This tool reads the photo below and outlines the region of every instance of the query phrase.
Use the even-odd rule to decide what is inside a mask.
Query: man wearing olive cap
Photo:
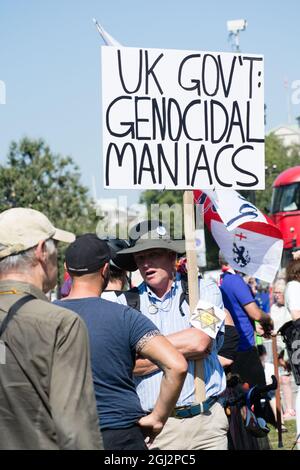
[[[99,429],[90,367],[89,348],[86,328],[78,316],[70,311],[52,304],[47,299],[45,293],[54,288],[57,278],[57,241],[71,242],[76,238],[72,233],[60,230],[53,226],[46,216],[36,210],[24,208],[12,208],[0,214],[0,449],[16,449],[20,450],[43,449],[99,449],[103,448]]]

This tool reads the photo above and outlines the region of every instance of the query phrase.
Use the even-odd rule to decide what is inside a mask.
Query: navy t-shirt
[[[255,301],[253,295],[249,287],[245,282],[238,274],[224,273],[222,276],[222,282],[220,287],[222,294],[224,305],[224,307],[228,309],[233,319],[236,328],[239,334],[240,338],[238,349],[238,351],[247,351],[255,345],[254,332],[254,322],[248,315],[243,307],[243,306]]]
[[[135,363],[135,348],[137,343],[144,335],[153,330],[157,331],[157,327],[147,318],[139,312],[131,308],[99,298],[87,298],[55,301],[55,303],[76,312],[85,322],[88,330],[90,343],[92,369],[98,415],[100,419],[101,429],[114,429],[127,428],[135,424],[140,418],[146,414],[142,409],[134,384],[132,371]]]

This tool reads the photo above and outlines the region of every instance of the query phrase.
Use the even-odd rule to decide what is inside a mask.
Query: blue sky
[[[300,80],[299,35],[300,0],[273,1],[166,0],[0,0],[0,79],[6,84],[6,105],[0,105],[0,164],[5,162],[10,142],[26,136],[33,138],[44,138],[54,152],[72,156],[81,169],[83,183],[91,188],[93,174],[96,179],[97,197],[116,197],[116,192],[103,190],[102,179],[101,145],[100,52],[101,40],[92,22],[95,16],[108,32],[124,45],[131,46],[195,50],[230,51],[226,22],[231,19],[246,18],[249,27],[240,35],[241,51],[265,55],[265,101],[267,105],[267,130],[287,121],[287,101],[284,78],[288,78],[290,88],[293,81]],[[293,117],[300,116],[300,105],[290,105]],[[137,199],[137,193],[121,191],[129,196],[129,204]]]

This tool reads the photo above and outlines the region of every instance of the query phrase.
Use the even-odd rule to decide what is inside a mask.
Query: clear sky
[[[91,188],[93,174],[96,179],[97,197],[116,197],[116,192],[103,190],[102,179],[101,144],[100,57],[100,46],[102,42],[91,20],[95,16],[106,30],[120,42],[128,46],[217,51],[231,51],[226,25],[227,20],[243,18],[248,22],[247,30],[240,34],[241,48],[243,52],[265,55],[265,101],[267,105],[267,130],[287,121],[287,91],[284,87],[284,79],[288,77],[288,85],[291,91],[292,83],[300,78],[299,30],[300,0],[245,1],[237,0],[146,0],[0,0],[0,79],[6,84],[6,105],[0,104],[0,163],[4,163],[10,142],[26,136],[33,138],[44,138],[53,152],[72,156],[81,169],[83,183]],[[293,117],[300,116],[300,104],[290,104]],[[129,203],[137,199],[137,194],[130,192]]]

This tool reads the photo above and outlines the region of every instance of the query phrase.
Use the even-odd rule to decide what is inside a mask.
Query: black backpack
[[[282,335],[284,343],[286,344],[288,356],[296,384],[300,386],[300,319],[294,321],[290,321],[286,323],[280,328],[278,332]]]

